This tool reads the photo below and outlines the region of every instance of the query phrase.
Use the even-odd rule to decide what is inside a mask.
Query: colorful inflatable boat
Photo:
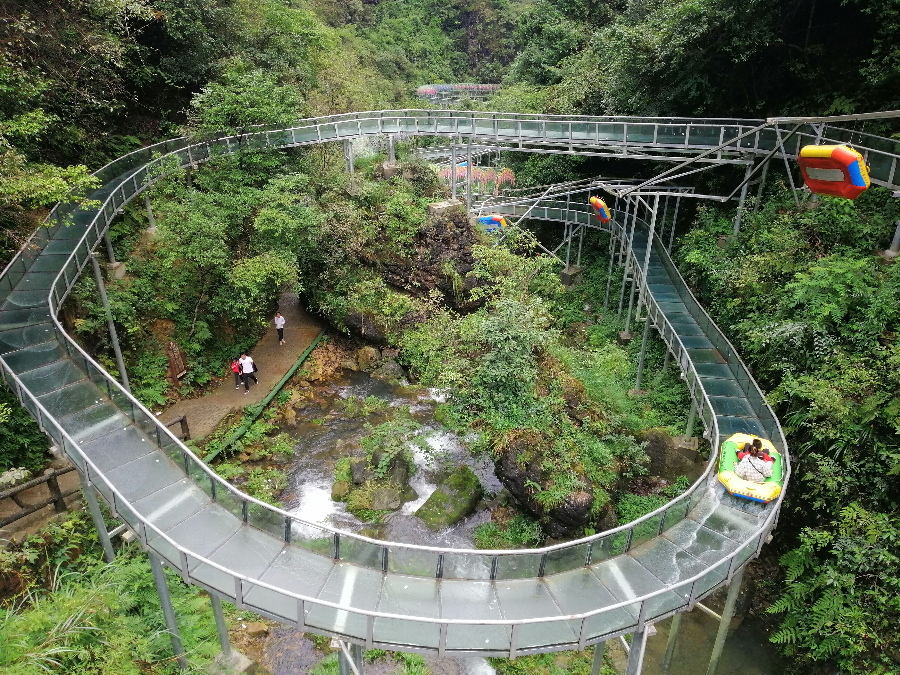
[[[610,213],[609,209],[604,201],[598,197],[590,197],[590,202],[594,210],[595,216],[603,223],[607,223],[610,219]]]
[[[813,193],[855,199],[871,185],[863,155],[847,145],[807,145],[801,149],[798,161],[806,184]]]
[[[767,503],[778,497],[782,490],[783,468],[783,461],[781,456],[770,441],[749,434],[737,433],[723,442],[721,450],[718,479],[728,492],[734,496],[762,503]],[[757,437],[762,443],[763,449],[774,461],[772,476],[762,483],[756,483],[739,478],[733,471],[738,462],[737,453],[745,443],[751,443]]]
[[[502,215],[490,215],[478,217],[478,221],[484,226],[486,232],[491,233],[495,233],[504,228],[508,227],[508,223]]]

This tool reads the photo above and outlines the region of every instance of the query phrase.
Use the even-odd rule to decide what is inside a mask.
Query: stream
[[[435,533],[413,514],[436,488],[442,470],[465,464],[477,475],[488,495],[499,493],[502,488],[489,459],[475,457],[466,449],[463,441],[435,420],[435,405],[443,401],[439,391],[395,385],[358,373],[350,373],[327,384],[309,387],[307,398],[297,406],[296,425],[279,424],[279,432],[287,433],[295,442],[294,457],[286,468],[289,484],[281,498],[286,510],[307,521],[324,523],[375,538],[428,545],[473,548],[473,529],[490,520],[491,514],[484,499],[475,512],[454,526]],[[416,470],[409,481],[418,496],[377,524],[366,523],[347,511],[346,504],[330,499],[336,461],[358,447],[360,437],[366,434],[365,424],[376,425],[389,419],[388,409],[406,406],[415,420],[422,425],[421,435],[428,447],[411,446]],[[719,675],[768,675],[782,671],[781,661],[761,622],[748,616],[728,638],[719,668]],[[719,623],[697,610],[685,615],[669,675],[695,675],[705,672]],[[274,629],[265,646],[262,663],[273,675],[292,675],[309,672],[322,657],[303,633],[284,625]],[[425,657],[431,675],[492,675],[496,672],[484,658],[450,658]],[[649,639],[643,674],[656,675],[664,655],[669,619],[657,625],[658,633]],[[352,397],[363,400],[372,395],[386,402],[388,407],[359,417],[348,417],[345,412],[346,401]],[[403,672],[402,666],[388,659],[366,664],[366,675],[395,675]]]

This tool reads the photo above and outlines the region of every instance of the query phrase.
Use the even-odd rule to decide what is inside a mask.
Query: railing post
[[[162,609],[178,665],[181,670],[186,670],[188,665],[176,619],[163,569],[159,558],[152,552],[148,552],[149,561],[155,584],[161,603]]]
[[[115,559],[115,554],[106,527],[93,487],[84,475],[79,470],[79,476],[83,492],[96,529],[101,544],[104,551],[104,557],[108,563],[112,563]]]
[[[130,395],[131,393],[130,386],[121,350],[116,331],[113,317],[108,300],[100,266],[96,256],[92,252],[91,257],[95,278],[98,288],[101,300],[105,310],[112,344],[123,387]]]
[[[753,211],[754,215],[758,213],[759,208],[763,198],[769,162],[768,160],[764,160],[763,165],[756,202],[755,202]]]
[[[117,262],[111,240],[109,236],[109,229],[107,228],[103,235],[103,238],[107,252],[109,263],[114,264]]]
[[[455,142],[455,139],[451,138],[451,198],[455,200],[457,196],[457,146]]]
[[[685,438],[691,438],[692,436],[698,410],[698,406],[696,402],[692,400],[692,403],[687,422],[685,434]]]
[[[741,586],[744,568],[742,567],[732,577],[725,605],[710,660],[707,675],[715,675],[719,660],[721,656],[730,625]]]
[[[472,160],[471,147],[472,139],[470,135],[467,142],[466,157],[466,207],[467,211],[471,211],[472,197],[472,166],[471,164]]]
[[[54,500],[54,506],[56,513],[62,513],[66,511],[66,505],[58,481],[55,470],[50,475],[47,481],[49,491]]]
[[[672,254],[671,253],[675,232],[680,204],[680,196],[676,198],[676,202],[675,211],[673,217],[673,221],[671,227],[669,240],[667,249],[668,253]]]

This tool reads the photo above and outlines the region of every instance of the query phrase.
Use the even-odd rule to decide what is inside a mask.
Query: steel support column
[[[156,224],[149,196],[145,191],[143,196],[145,208],[147,215],[150,229],[156,229]]]
[[[640,675],[642,671],[642,666],[646,648],[647,636],[647,626],[644,626],[642,630],[633,633],[626,666],[625,675]]]
[[[681,197],[677,197],[676,202],[675,211],[673,217],[667,251],[671,254],[672,247],[674,239],[675,231],[677,223],[678,214],[680,206],[680,201]]]
[[[611,287],[613,266],[614,266],[615,250],[615,238],[611,229],[610,234],[610,258],[608,268],[608,275],[604,305],[604,313],[608,310]]]
[[[763,198],[768,169],[769,167],[769,161],[764,161],[760,182],[756,200],[753,211],[754,215],[759,212],[758,211]]]
[[[624,331],[629,334],[632,318],[632,311],[634,309],[634,303],[637,287],[638,280],[635,268],[632,272],[632,279],[631,290],[629,296],[629,301]]]
[[[186,670],[188,665],[170,596],[162,565],[158,557],[153,552],[148,552],[149,559],[154,581],[161,603],[162,609],[178,665],[180,669]]]
[[[666,649],[661,667],[661,675],[668,675],[669,670],[681,625],[683,613],[676,613],[673,617],[670,625]]]
[[[650,260],[655,232],[659,203],[659,195],[657,194],[654,200],[650,229],[647,241],[642,273],[643,279],[643,286],[641,290],[641,297],[644,305],[647,310],[638,365],[635,389],[639,391],[641,382],[650,327],[652,323],[646,296],[649,292],[649,284],[648,277]]]
[[[472,186],[471,182],[472,176],[472,168],[471,161],[472,163],[471,144],[472,140],[469,136],[466,149],[466,207],[467,211],[471,211],[472,197]]]
[[[455,200],[457,196],[457,146],[455,142],[451,142],[451,197]]]
[[[745,172],[744,183],[741,189],[737,211],[734,223],[733,235],[739,234],[745,201],[749,186],[749,182],[750,176],[754,168],[754,163],[751,161]]]
[[[744,568],[740,568],[733,576],[730,584],[726,601],[707,672],[707,675],[715,675],[728,633],[741,586]]]
[[[120,374],[120,379],[125,390],[130,394],[131,392],[122,354],[115,327],[112,313],[109,304],[101,269],[95,253],[91,253],[91,258],[95,277],[101,300],[105,310],[112,344],[116,361]]]
[[[792,171],[783,142],[780,129],[776,124],[775,129],[778,141],[785,167],[787,176],[792,192],[796,206],[799,208],[800,203],[794,181]]]
[[[351,139],[345,139],[343,142],[343,149],[347,173],[351,176],[354,176],[355,167],[353,153],[353,145]]]
[[[692,437],[695,422],[698,410],[697,402],[692,401],[692,403],[687,422],[686,427],[685,436],[688,438]]]
[[[565,234],[566,238],[566,257],[565,264],[566,268],[569,268],[570,262],[573,232],[570,220],[570,193],[567,193],[566,198]]]
[[[111,240],[109,236],[109,232],[108,227],[103,236],[104,242],[107,252],[108,259],[111,264],[115,264],[117,262]]]
[[[218,594],[210,593],[210,598],[223,657],[227,660],[232,659],[232,651],[229,638],[228,631],[224,616],[221,600]]]
[[[645,307],[647,307],[648,311],[645,321],[644,329],[643,333],[636,380],[635,389],[640,392],[640,390],[642,375],[644,367],[646,350],[650,328],[652,322],[649,311],[649,307],[645,303]]]
[[[591,675],[600,675],[602,667],[605,652],[606,642],[600,642],[595,645],[592,662]]]
[[[115,554],[112,545],[93,486],[89,483],[84,475],[80,471],[78,472],[83,493],[87,502],[89,511],[98,534],[98,538],[104,551],[104,557],[108,563],[112,563],[115,558]]]
[[[394,139],[393,135],[388,135],[388,161],[392,163],[396,161]]]
[[[339,641],[340,645],[339,658],[339,671],[340,675],[364,675],[364,655],[361,645],[343,643],[343,641]]]

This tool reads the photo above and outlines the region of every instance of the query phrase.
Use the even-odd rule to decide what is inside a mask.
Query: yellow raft
[[[730,494],[734,496],[762,503],[767,503],[778,497],[782,490],[783,468],[783,459],[769,440],[743,433],[737,433],[723,442],[720,457],[718,480]],[[760,440],[764,449],[774,461],[773,474],[763,483],[756,483],[739,478],[733,470],[738,462],[737,455],[739,449],[746,443],[751,443],[756,437]]]

